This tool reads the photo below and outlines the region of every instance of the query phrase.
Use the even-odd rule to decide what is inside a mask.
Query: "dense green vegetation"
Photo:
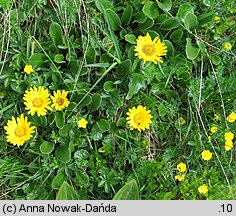
[[[44,0],[30,1],[0,0],[0,134],[0,199],[153,199],[185,199],[189,200],[210,199],[236,199],[236,161],[235,147],[225,133],[236,133],[236,125],[234,113],[236,109],[235,91],[236,93],[235,53],[236,5],[234,0],[173,1],[169,0],[94,0]],[[62,110],[51,109],[43,116],[29,114],[26,108],[24,96],[27,90],[42,86],[51,94],[58,90],[65,90],[70,104]],[[163,63],[144,62],[135,55],[135,48],[139,36],[145,36],[148,32],[153,40],[157,36],[167,48],[167,55],[162,57]],[[11,119],[19,117],[23,113],[35,128],[32,137],[19,146],[7,142],[5,127]],[[130,130],[130,125],[126,120],[129,109],[141,105],[151,111],[152,119],[149,129],[143,130]],[[201,154],[205,150],[212,152],[212,157],[204,160]],[[182,162],[188,166],[182,172],[176,166]],[[84,118],[88,123],[80,127],[77,122]],[[25,65],[32,65],[33,71],[25,72]],[[205,184],[208,190],[198,189]],[[183,181],[175,178],[184,175]],[[232,144],[224,145],[227,140]],[[18,134],[25,133],[19,130]]]

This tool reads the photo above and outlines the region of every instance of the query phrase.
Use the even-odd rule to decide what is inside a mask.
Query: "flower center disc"
[[[64,103],[64,99],[60,98],[58,98],[56,102],[59,106],[63,105]]]
[[[25,135],[26,133],[25,129],[23,127],[17,126],[14,132],[17,137],[21,137]]]
[[[143,53],[144,53],[148,56],[150,56],[154,54],[155,54],[155,49],[154,45],[150,44],[146,44],[148,45],[144,45],[142,49]]]
[[[139,113],[135,115],[134,118],[134,122],[139,125],[143,122],[143,115]]]
[[[43,100],[39,98],[35,98],[33,101],[33,103],[32,103],[34,107],[41,107],[43,103]]]

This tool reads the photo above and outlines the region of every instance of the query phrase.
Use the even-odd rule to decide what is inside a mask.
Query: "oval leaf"
[[[180,23],[179,19],[176,17],[172,17],[168,19],[163,22],[160,26],[163,30],[170,30],[178,27]]]
[[[62,111],[58,111],[55,113],[55,117],[56,125],[59,129],[63,127],[65,123],[64,113]]]
[[[64,181],[66,181],[67,178],[64,173],[60,173],[58,174],[54,177],[52,181],[51,186],[53,189],[57,189],[60,188]]]
[[[113,199],[114,200],[139,200],[139,189],[136,181],[134,179],[124,185],[116,194]]]
[[[61,27],[57,22],[53,22],[50,26],[49,29],[49,33],[55,45],[58,46],[60,45],[63,46],[63,42],[62,35],[63,35]]]
[[[56,197],[56,200],[78,200],[79,198],[76,192],[67,182],[63,182],[63,183],[60,188]]]
[[[193,46],[190,38],[186,38],[187,41],[186,46],[186,55],[188,59],[192,60],[196,59],[199,53],[200,49]]]
[[[158,6],[156,2],[151,1],[147,2],[143,7],[142,10],[144,14],[148,17],[152,19],[157,17],[159,15]]]
[[[121,21],[119,17],[113,10],[109,9],[106,11],[108,18],[107,22],[109,22],[111,26],[111,27],[113,30],[117,30],[119,29],[121,25]]]
[[[56,159],[64,163],[68,163],[70,161],[71,157],[71,153],[69,149],[65,146],[59,146],[56,150],[55,155]]]
[[[125,8],[123,13],[121,17],[121,22],[125,25],[129,25],[133,14],[133,10],[132,6],[128,5],[125,7]]]
[[[194,15],[194,14],[190,12],[186,14],[184,18],[184,24],[187,30],[192,30],[196,27],[198,23],[196,15]]]
[[[88,109],[89,108],[91,112],[93,112],[97,110],[98,110],[101,105],[102,101],[102,97],[98,94],[94,94],[92,97],[92,102],[88,105]]]
[[[125,40],[131,44],[136,44],[136,36],[133,34],[128,34],[126,35],[125,36]]]
[[[104,119],[100,119],[97,123],[97,124],[100,130],[101,129],[103,131],[108,131],[110,129],[110,125],[108,121]]]
[[[55,146],[54,143],[49,142],[45,141],[40,145],[40,150],[42,154],[49,154],[53,151]]]
[[[159,1],[158,2],[158,6],[164,11],[169,11],[171,9],[172,5],[172,1],[170,0],[161,0]]]

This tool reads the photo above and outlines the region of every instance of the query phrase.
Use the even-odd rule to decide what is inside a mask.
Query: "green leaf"
[[[187,30],[192,30],[196,27],[198,23],[196,15],[195,15],[191,12],[190,12],[186,14],[184,18],[184,24]]]
[[[201,53],[205,55],[206,56],[207,55],[207,51],[206,46],[202,41],[198,40],[197,43],[197,44],[200,49]]]
[[[125,36],[125,40],[131,44],[136,44],[136,36],[133,34],[128,34],[126,35]]]
[[[85,185],[85,186],[89,184],[89,177],[86,173],[82,173],[79,169],[76,173],[76,180],[77,180],[79,184]]]
[[[108,131],[110,129],[110,125],[108,121],[104,119],[100,119],[97,123],[98,126],[100,130],[104,131]]]
[[[42,67],[44,65],[46,58],[44,54],[42,53],[34,53],[36,54],[32,54],[29,59],[29,64],[34,66],[37,67]]]
[[[55,147],[54,143],[49,142],[45,141],[40,145],[40,150],[42,154],[49,154],[53,151]]]
[[[147,20],[143,23],[141,23],[137,26],[143,31],[148,30],[150,28],[154,25],[154,20],[152,19],[148,19],[150,18],[146,19]]]
[[[113,199],[114,200],[139,200],[139,189],[136,181],[134,179],[124,185],[115,195]]]
[[[184,3],[180,5],[179,10],[178,8],[177,16],[181,18],[184,18],[186,14],[190,12],[194,13],[192,5],[189,3]]]
[[[105,10],[103,9],[108,9],[113,7],[111,3],[109,2],[111,1],[105,0],[95,0],[95,4],[99,11],[102,12]]]
[[[140,11],[136,13],[133,15],[133,18],[134,22],[140,23],[144,23],[145,22],[147,18],[143,12]]]
[[[108,81],[104,83],[103,87],[104,91],[108,92],[112,92],[116,90],[116,86],[114,85],[112,81]]]
[[[52,38],[52,39],[55,45],[55,46],[59,46],[59,45],[63,46],[63,33],[61,27],[58,23],[54,22],[50,25],[49,30],[50,37]]]
[[[125,25],[129,25],[133,14],[133,10],[132,6],[128,5],[125,7],[125,8],[123,13],[121,17],[121,22]]]
[[[172,1],[170,0],[161,0],[159,1],[158,2],[158,6],[164,11],[169,11],[171,9],[172,5]]]
[[[157,3],[152,1],[150,1],[145,4],[144,5],[142,9],[143,13],[148,17],[151,19],[152,19],[156,18],[159,14],[158,7]]]
[[[92,101],[92,97],[91,96],[86,94],[87,93],[80,93],[76,95],[75,100],[76,98],[75,102],[80,104],[78,105],[80,106],[85,106],[89,105]]]
[[[176,28],[180,25],[180,22],[178,18],[176,17],[172,17],[168,19],[163,22],[160,26],[160,28],[162,28],[164,30],[170,30]]]
[[[56,197],[56,200],[78,200],[79,198],[76,192],[67,182],[63,182],[63,183],[60,188]]]
[[[186,38],[187,41],[186,46],[186,55],[188,59],[192,60],[196,59],[199,53],[200,49],[193,46],[191,40],[191,38]]]
[[[129,88],[129,89],[128,93],[125,99],[128,100],[132,98],[134,94],[138,93],[138,91],[142,88],[146,87],[145,80],[143,79],[143,75],[139,73],[134,73],[129,77],[130,81],[128,86]]]
[[[158,108],[158,112],[161,117],[164,117],[167,113],[168,111],[166,107],[163,103],[161,103]]]
[[[132,63],[130,59],[128,59],[124,61],[119,64],[116,70],[119,79],[123,78],[124,79],[126,75],[130,73],[131,69]]]
[[[113,10],[109,9],[108,8],[106,12],[107,12],[108,19],[110,23],[111,27],[113,30],[117,30],[119,29],[121,25],[121,21],[119,17]]]
[[[213,64],[218,65],[221,63],[221,58],[215,54],[211,54],[210,57],[210,58],[213,63]]]
[[[177,29],[173,31],[170,36],[170,39],[175,42],[179,42],[181,39],[183,35],[183,31],[179,29]]]
[[[167,47],[167,55],[169,56],[174,55],[174,48],[172,44],[169,40],[165,40],[163,41],[164,43]]]
[[[68,163],[70,161],[71,157],[71,153],[69,149],[65,146],[60,146],[56,149],[55,154],[56,159],[64,163]]]
[[[64,114],[62,111],[58,111],[55,113],[55,117],[56,125],[59,129],[63,127],[65,123],[65,119]]]
[[[99,109],[101,105],[102,101],[102,96],[101,98],[100,94],[95,93],[92,97],[92,101],[91,102],[88,106],[89,110],[92,112],[93,112]]]
[[[61,54],[56,54],[54,57],[54,61],[57,63],[65,63],[64,58],[65,57]]]
[[[86,62],[87,64],[91,64],[95,63],[96,55],[95,49],[91,47],[90,46],[87,50],[86,55]]]
[[[65,137],[63,136],[68,136],[69,130],[71,129],[71,125],[67,124],[63,126],[59,131],[59,135]]]
[[[62,173],[59,173],[54,177],[52,181],[51,186],[53,189],[57,189],[60,188],[64,181],[66,181],[67,178],[65,174],[61,172]]]

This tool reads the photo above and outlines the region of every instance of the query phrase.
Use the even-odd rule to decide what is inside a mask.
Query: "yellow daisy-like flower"
[[[177,165],[177,169],[181,172],[185,172],[186,170],[186,164],[182,162]]]
[[[215,115],[215,119],[217,122],[220,118],[220,116],[219,115]]]
[[[218,128],[216,126],[212,126],[214,127],[210,127],[212,128],[210,129],[212,133],[213,133],[217,132]]]
[[[86,119],[82,118],[82,119],[78,121],[78,127],[81,128],[86,128],[86,127],[88,123]]]
[[[227,117],[227,121],[230,122],[234,122],[236,119],[236,113],[234,112],[233,112]]]
[[[223,44],[223,48],[227,51],[231,50],[232,48],[232,47],[231,43],[227,42]]]
[[[137,40],[137,45],[136,45],[134,50],[138,53],[135,54],[136,57],[137,55],[139,59],[143,59],[144,60],[144,64],[148,61],[154,62],[156,65],[158,61],[159,62],[163,62],[162,60],[162,56],[165,56],[167,52],[167,48],[164,43],[163,44],[157,36],[152,42],[151,36],[147,32],[146,36],[139,36]]]
[[[210,160],[212,158],[212,154],[209,150],[205,150],[201,153],[203,160],[209,161],[207,160]]]
[[[226,132],[225,134],[225,138],[226,142],[228,140],[233,140],[234,138],[234,134],[231,132]]]
[[[32,65],[26,65],[24,68],[24,72],[28,74],[30,74],[34,71]]]
[[[56,110],[61,110],[68,106],[70,102],[68,101],[67,97],[68,91],[67,93],[64,89],[63,91],[57,90],[57,92],[54,91],[53,94],[55,95],[51,96],[52,102],[53,102],[52,107],[55,107]]]
[[[208,186],[205,184],[202,185],[198,187],[198,192],[202,194],[204,194],[208,193]]]
[[[125,119],[127,120],[131,130],[136,129],[139,131],[143,130],[148,129],[150,124],[152,123],[151,118],[153,118],[154,117],[150,114],[151,110],[146,110],[146,107],[144,107],[141,105],[140,104],[137,108],[133,107],[132,109],[129,109],[129,112],[127,112],[128,117]]]
[[[24,115],[22,113],[21,116],[16,119],[13,116],[11,120],[8,120],[7,125],[3,127],[6,131],[6,135],[7,134],[6,138],[8,142],[14,145],[20,146],[24,144],[23,143],[30,139],[30,138],[34,132],[35,126],[30,126],[31,123],[29,122],[28,121],[27,117],[24,117]]]
[[[233,141],[231,140],[226,140],[225,143],[225,150],[228,151],[233,149]]]
[[[175,178],[175,180],[181,181],[185,179],[185,175],[176,175]]]
[[[51,110],[52,108],[49,106],[50,102],[50,95],[47,89],[43,89],[45,88],[41,86],[38,88],[34,86],[34,87],[29,90],[26,90],[26,91],[23,98],[25,102],[24,103],[26,106],[26,110],[30,110],[27,112],[32,115],[34,115],[36,112],[38,116],[45,116],[47,112],[47,110]]]

